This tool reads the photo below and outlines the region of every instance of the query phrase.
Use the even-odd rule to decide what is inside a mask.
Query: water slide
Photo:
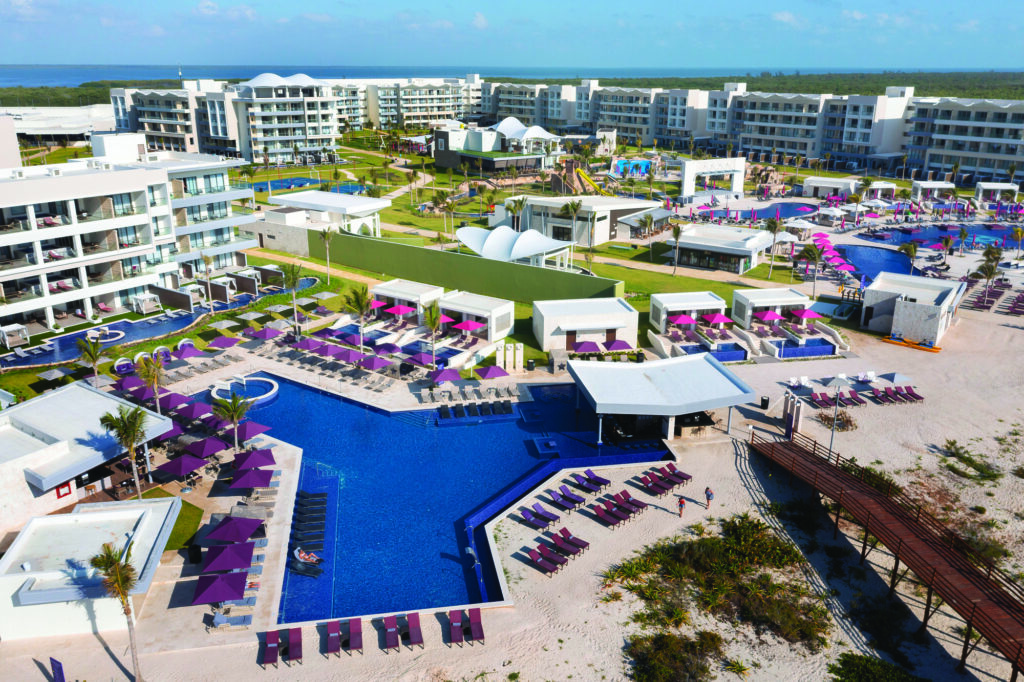
[[[587,185],[599,193],[606,196],[615,196],[615,195],[606,191],[599,186],[585,171],[579,168],[576,171],[579,178]]]

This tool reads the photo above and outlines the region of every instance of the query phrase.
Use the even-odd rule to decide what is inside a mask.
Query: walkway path
[[[328,275],[328,267],[297,256],[286,256],[270,252],[263,249],[254,248],[245,250],[245,253],[251,255],[281,263],[292,264],[298,264],[309,270]],[[371,286],[381,283],[382,280],[344,270],[339,270],[332,267],[329,272],[331,276],[362,283]]]

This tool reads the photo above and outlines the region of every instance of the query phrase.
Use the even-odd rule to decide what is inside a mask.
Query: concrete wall
[[[255,235],[260,242],[260,247],[275,250],[283,251],[306,257],[310,256],[309,247],[310,231],[281,224],[261,221],[252,223],[246,228]]]
[[[22,166],[21,162],[20,151],[14,123],[14,118],[11,116],[0,115],[0,168],[13,168]]]
[[[534,305],[532,318],[533,334],[541,349],[545,351],[566,349],[571,352],[571,348],[566,348],[567,334],[558,328],[564,323],[568,324],[573,322],[571,315],[546,315]],[[624,323],[626,326],[615,330],[615,338],[627,341],[632,347],[637,348],[638,324],[639,316],[637,312],[630,313],[624,312],[620,314],[607,316],[607,322],[614,324]],[[599,328],[592,330],[575,332],[575,342],[592,341],[602,345],[607,339],[608,328]],[[600,323],[595,322],[595,326]]]
[[[13,574],[0,578],[0,629],[0,639],[7,641],[31,638],[127,630],[127,624],[119,603],[116,599],[106,598],[23,606],[15,606],[10,596],[21,587],[27,578]],[[54,641],[51,653],[59,657],[60,641]]]
[[[70,481],[71,494],[57,498],[57,489],[42,492],[29,485],[26,479],[24,469],[31,462],[22,458],[0,464],[0,488],[4,493],[0,498],[0,535],[18,530],[32,517],[45,515],[77,501],[79,496],[74,481]],[[6,621],[0,611],[0,622]]]
[[[951,315],[942,315],[936,306],[918,303],[912,303],[905,300],[897,300],[894,309],[891,334],[904,339],[936,345],[947,328]]]
[[[236,291],[239,293],[243,293],[258,294],[258,281],[254,278],[241,275],[234,273],[228,273],[227,276],[231,278],[235,283]]]

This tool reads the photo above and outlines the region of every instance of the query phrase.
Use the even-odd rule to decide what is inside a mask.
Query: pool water
[[[435,410],[388,413],[273,375],[280,386],[276,401],[249,411],[250,419],[272,427],[269,435],[303,448],[300,489],[327,493],[323,575],[315,579],[285,571],[279,615],[281,623],[410,610],[421,610],[481,601],[477,578],[464,550],[468,543],[463,522],[470,513],[515,480],[550,461],[553,456],[539,453],[533,439],[555,440],[560,458],[618,455],[623,451],[606,445],[596,450],[596,417],[589,408],[577,413],[573,385],[530,389],[537,402],[525,405],[515,420],[486,420],[480,423],[448,421],[438,428]],[[497,582],[485,545],[477,545],[491,587]],[[651,450],[651,460],[664,453]]]
[[[950,223],[937,226],[922,226],[914,224],[903,226],[886,226],[879,235],[868,232],[860,233],[858,237],[874,243],[897,245],[910,241],[917,240],[924,244],[932,244],[947,236],[953,239],[953,249],[959,249],[960,245],[959,230],[965,228],[969,235],[966,241],[966,248],[984,248],[990,244],[994,244],[1004,249],[1017,248],[1017,243],[1010,234],[1014,226],[994,223],[986,224],[956,224]],[[921,252],[928,252],[928,249],[920,249]]]
[[[859,280],[863,275],[868,283],[872,282],[880,272],[889,272],[897,274],[910,274],[911,263],[909,256],[894,250],[877,247],[854,245],[836,245],[836,250],[852,265],[857,269],[851,274]],[[916,268],[915,273],[920,274]]]
[[[681,346],[682,350],[688,354],[694,354],[710,352],[712,356],[721,362],[735,362],[747,360],[747,351],[743,346],[737,343],[719,343],[715,351],[711,351],[706,347],[702,345],[687,345]]]
[[[372,345],[371,342],[389,335],[391,333],[383,330],[373,330],[369,331],[364,331],[363,338],[365,345]],[[346,335],[351,334],[358,336],[359,334],[359,326],[356,324],[351,324],[338,328],[339,331]]]
[[[197,307],[193,313],[181,314],[170,317],[165,315],[137,321],[123,320],[102,325],[110,329],[124,332],[124,335],[103,344],[105,347],[134,342],[171,334],[189,326],[201,315],[207,312],[207,307]],[[7,367],[65,362],[78,358],[80,354],[76,344],[78,339],[85,338],[89,330],[82,331],[51,338],[46,341],[54,346],[54,350],[33,354],[26,358],[20,358],[12,353],[0,359],[0,366]],[[215,302],[215,311],[219,312],[239,308],[251,303],[255,298],[249,294],[243,294],[230,304]],[[301,290],[311,287],[317,282],[317,278],[309,277],[301,280],[297,288]]]
[[[410,355],[422,352],[430,354],[431,350],[431,343],[420,340],[402,347],[403,352]],[[438,347],[436,350],[436,358],[443,360],[448,360],[464,352],[460,350],[446,347]]]
[[[827,340],[817,337],[807,338],[802,346],[791,340],[787,339],[783,341],[771,341],[771,343],[780,349],[779,357],[784,359],[808,357],[827,356],[835,354],[835,346]]]
[[[274,179],[267,181],[252,183],[251,188],[257,192],[268,192],[268,183],[272,191],[291,189],[305,187],[311,185],[319,185],[321,182],[314,178],[304,177],[297,177],[293,178],[286,178]]]
[[[814,205],[796,202],[777,202],[753,209],[739,212],[742,220],[750,220],[752,213],[756,214],[755,220],[774,218],[778,215],[782,219],[797,217],[806,217],[812,211],[800,211],[801,207],[816,210]],[[711,211],[712,217],[721,218],[727,217],[724,207],[722,209]],[[734,217],[738,211],[734,209],[728,209],[729,216]]]
[[[630,176],[637,177],[646,177],[650,170],[651,162],[648,160],[617,160],[614,165],[614,173],[620,177],[626,177]]]

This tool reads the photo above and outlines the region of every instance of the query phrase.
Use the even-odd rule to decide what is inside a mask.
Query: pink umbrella
[[[710,324],[719,324],[732,323],[733,321],[728,317],[723,314],[719,313],[715,313],[711,314],[705,314],[700,317]]]
[[[781,320],[785,318],[778,313],[772,310],[763,311],[755,312],[753,316],[757,319],[764,321],[770,321]]]
[[[869,213],[864,214],[866,218],[870,218],[875,219],[880,217],[880,215],[876,213],[871,212]]]
[[[447,315],[443,314],[441,314],[439,320],[441,324],[445,324],[449,323],[454,322],[454,318],[452,318]]]
[[[378,300],[373,300],[370,305],[371,309],[376,309],[387,305],[388,304],[384,301]]]
[[[820,318],[823,316],[810,309],[799,309],[790,311],[793,316],[799,319],[815,319]]]
[[[834,265],[843,264],[846,262],[843,258],[836,256],[827,258],[826,262]]]
[[[828,239],[829,235],[825,233],[821,232],[817,232],[812,235],[813,238],[817,238]]]
[[[670,323],[678,325],[689,324],[696,324],[697,321],[692,317],[686,314],[678,314],[678,315],[669,316],[668,320]]]
[[[800,212],[811,212],[815,210],[814,208],[807,206],[801,206],[796,209],[796,210]]]
[[[940,243],[932,243],[934,244],[927,245],[926,248],[936,250],[941,250],[946,249],[944,245]]]
[[[385,312],[391,313],[397,315],[404,315],[414,311],[417,309],[403,304],[399,304],[386,309]]]
[[[486,326],[486,324],[478,321],[472,320],[467,320],[453,325],[453,328],[466,331],[473,331],[481,328]]]
[[[855,271],[855,267],[847,263],[843,263],[835,266],[836,270],[852,272]]]

